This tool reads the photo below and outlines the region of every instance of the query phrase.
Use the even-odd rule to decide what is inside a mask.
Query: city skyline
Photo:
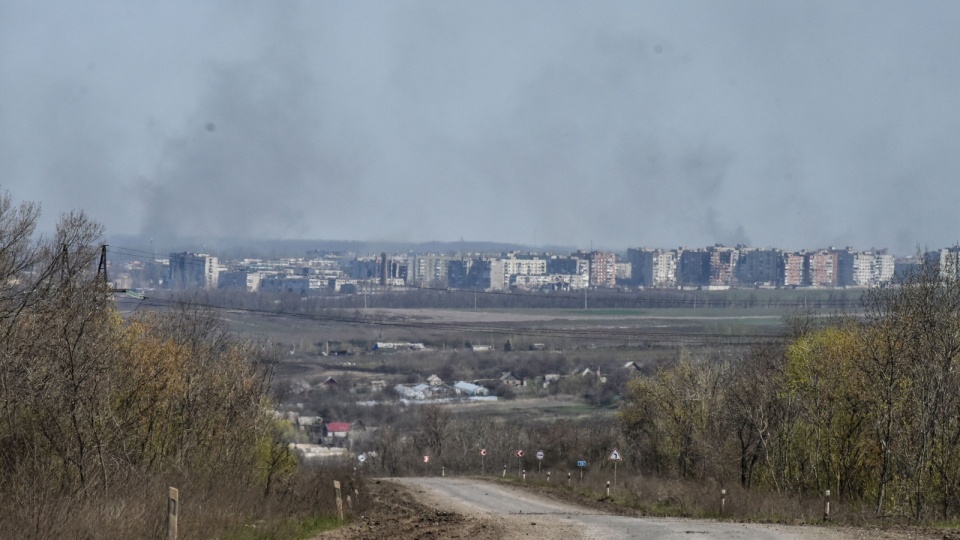
[[[374,242],[456,241],[461,238],[528,244],[604,247],[750,244],[795,250],[813,246],[884,246],[901,255],[919,246],[949,246],[960,240],[953,201],[960,197],[960,104],[954,98],[960,88],[960,5],[952,2],[755,2],[461,2],[405,1],[387,4],[292,1],[283,3],[173,2],[147,6],[112,0],[83,3],[15,0],[0,4],[0,185],[17,199],[43,202],[42,229],[49,230],[61,212],[82,208],[112,234],[141,234],[159,240],[191,235],[287,239],[354,238]]]

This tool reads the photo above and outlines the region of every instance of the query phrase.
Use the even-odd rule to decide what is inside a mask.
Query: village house
[[[499,377],[500,382],[508,386],[515,387],[519,387],[524,385],[524,382],[522,378],[518,377],[511,372],[505,372]]]
[[[457,395],[476,396],[486,396],[489,394],[489,390],[482,386],[463,381],[459,381],[453,385],[454,390]]]
[[[351,428],[351,424],[344,422],[333,422],[324,424],[322,434],[322,440],[325,444],[329,445],[344,446],[344,444],[349,437],[349,435]]]
[[[542,377],[542,388],[548,388],[552,383],[557,383],[561,380],[562,376],[561,374],[544,374]]]

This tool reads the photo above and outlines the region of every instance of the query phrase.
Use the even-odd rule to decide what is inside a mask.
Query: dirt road
[[[733,523],[703,520],[613,516],[551,500],[507,487],[471,479],[433,478],[406,478],[393,480],[411,490],[418,499],[428,507],[442,509],[476,520],[491,519],[502,538],[628,539],[637,538],[670,540],[675,539],[731,539],[754,540],[783,539],[847,540],[867,538],[881,538],[894,539],[918,537],[880,531]]]

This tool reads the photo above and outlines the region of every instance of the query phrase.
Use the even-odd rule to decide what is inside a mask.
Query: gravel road
[[[551,500],[519,490],[472,479],[431,477],[427,478],[404,478],[392,480],[408,488],[427,506],[446,509],[468,516],[496,520],[505,538],[562,538],[569,540],[580,538],[587,540],[602,539],[631,539],[635,538],[673,540],[722,539],[755,540],[783,539],[846,540],[869,538],[912,538],[882,531],[734,523],[704,520],[661,518],[637,518],[599,514],[595,511]]]

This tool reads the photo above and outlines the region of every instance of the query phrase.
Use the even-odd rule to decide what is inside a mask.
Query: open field
[[[319,354],[324,342],[353,344],[354,348],[368,348],[376,341],[424,342],[437,348],[459,348],[467,341],[501,346],[506,339],[543,343],[552,350],[573,349],[594,346],[617,347],[646,340],[659,341],[666,336],[672,338],[690,336],[687,342],[727,336],[775,336],[783,326],[784,316],[758,310],[707,310],[679,309],[657,310],[493,310],[403,309],[371,309],[349,312],[349,317],[291,316],[234,310],[222,310],[222,317],[236,333],[287,345],[294,353]]]

